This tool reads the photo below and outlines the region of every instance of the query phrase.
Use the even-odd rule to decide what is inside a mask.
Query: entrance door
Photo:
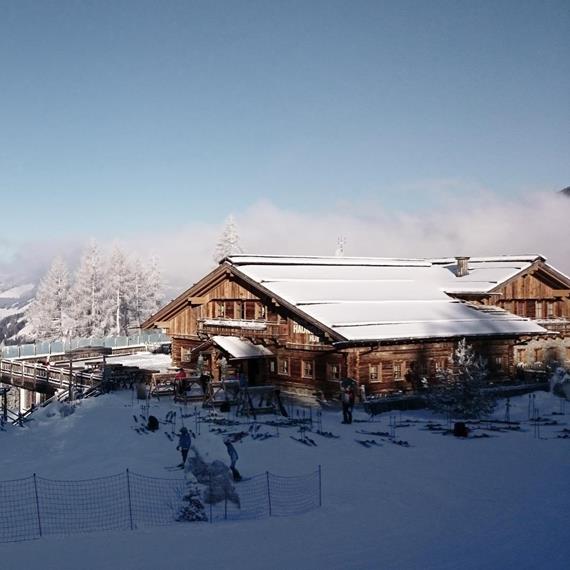
[[[248,383],[251,387],[259,384],[259,378],[260,372],[259,367],[259,363],[257,359],[251,359],[247,361],[247,367]]]

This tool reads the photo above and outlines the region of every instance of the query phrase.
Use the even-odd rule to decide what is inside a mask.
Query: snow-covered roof
[[[228,353],[235,359],[244,359],[270,357],[274,356],[272,352],[267,348],[261,345],[256,345],[247,340],[232,336],[213,336],[211,339],[215,344]]]
[[[507,335],[542,333],[547,331],[534,322],[501,310],[478,307],[472,304],[452,298],[448,293],[455,292],[485,293],[530,266],[539,256],[511,256],[487,258],[475,258],[469,261],[469,274],[463,277],[457,276],[455,259],[440,259],[436,260],[328,257],[261,256],[242,255],[226,258],[235,269],[318,322],[350,341],[369,340],[395,340],[409,338],[445,338],[460,336]]]

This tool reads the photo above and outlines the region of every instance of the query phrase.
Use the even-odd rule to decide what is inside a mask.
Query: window
[[[440,358],[436,360],[435,366],[436,368],[436,372],[441,372],[447,369],[448,363],[448,359],[444,357],[445,358]]]
[[[307,360],[303,360],[302,363],[302,377],[305,378],[310,378],[310,379],[314,378],[314,365],[313,361]]]
[[[369,381],[372,382],[382,382],[382,364],[380,363],[376,365],[369,365]]]
[[[224,304],[224,317],[229,319],[233,319],[235,315],[234,310],[234,302],[232,301],[225,301]]]
[[[394,380],[402,380],[403,378],[403,362],[401,361],[393,361],[393,366]]]
[[[245,301],[244,304],[244,318],[247,320],[253,320],[255,319],[256,311],[256,303],[253,301]]]
[[[266,319],[267,314],[265,305],[261,304],[257,303],[259,304],[256,304],[256,318],[259,319]]]
[[[534,351],[534,358],[535,362],[542,362],[543,358],[543,349],[541,348],[535,348]]]
[[[221,318],[225,317],[225,304],[224,302],[218,301],[216,304],[215,311],[216,311],[214,316],[217,317],[221,317]]]
[[[535,312],[535,318],[538,319],[542,319],[544,315],[543,314],[543,302],[541,301],[536,301]]]
[[[339,380],[341,375],[341,372],[340,365],[336,363],[332,364],[329,364],[328,367],[329,370],[328,379],[332,381]]]
[[[525,354],[525,349],[523,348],[518,348],[516,351],[516,358],[518,363],[523,363],[526,361]]]
[[[548,301],[547,304],[547,318],[553,318],[556,316],[555,313],[555,309],[556,303],[552,301]]]
[[[502,370],[503,366],[503,360],[502,356],[495,356],[494,362],[496,371],[497,370]]]
[[[516,314],[520,316],[526,316],[526,303],[523,301],[517,301],[516,304]]]
[[[276,364],[275,360],[271,359],[270,361],[269,359],[269,371],[271,374],[275,374],[276,370]]]
[[[279,358],[278,361],[278,374],[288,376],[289,374],[289,359],[287,358]]]

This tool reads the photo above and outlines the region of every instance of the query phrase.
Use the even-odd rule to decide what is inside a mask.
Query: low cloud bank
[[[244,211],[234,211],[242,248],[246,253],[269,254],[334,255],[339,237],[346,238],[345,256],[405,257],[474,256],[509,254],[542,254],[556,267],[570,275],[570,199],[560,194],[543,193],[529,194],[513,203],[494,195],[477,192],[470,197],[439,199],[436,205],[429,210],[412,214],[391,212],[382,207],[382,203],[346,204],[321,211],[282,209],[268,201],[255,203]],[[162,269],[168,296],[178,293],[214,267],[213,253],[231,205],[216,224],[196,223],[153,234],[142,233],[122,242],[123,247],[145,258],[155,254]],[[75,239],[72,247],[62,243],[30,244],[15,257],[11,265],[42,266],[50,255],[71,253],[70,263],[77,259],[78,245]]]
[[[342,209],[336,208],[321,212],[284,210],[268,201],[257,203],[236,216],[241,245],[245,253],[270,254],[334,255],[339,237],[346,238],[345,256],[408,257],[438,257],[461,255],[478,256],[508,254],[542,254],[557,268],[570,275],[570,200],[560,195],[534,194],[516,202],[507,202],[495,196],[479,194],[468,199],[455,200],[450,197],[445,206],[417,214],[392,213],[383,209],[381,203]],[[171,284],[186,287],[215,266],[212,257],[216,242],[223,228],[223,219],[216,225],[187,226],[155,237],[145,245],[156,249],[165,275]]]

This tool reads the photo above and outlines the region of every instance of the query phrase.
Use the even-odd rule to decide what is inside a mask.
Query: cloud
[[[432,208],[412,213],[386,211],[381,202],[354,203],[332,206],[319,211],[304,209],[301,203],[297,209],[280,208],[268,200],[255,203],[240,212],[234,212],[243,249],[246,253],[269,254],[334,255],[339,235],[346,239],[345,256],[407,257],[437,257],[461,255],[476,256],[507,254],[542,254],[556,267],[570,275],[570,199],[559,194],[533,193],[513,201],[477,189],[468,197],[454,198],[454,194],[440,195]],[[229,207],[217,223],[201,223],[150,232],[145,231],[121,242],[123,246],[143,258],[155,255],[161,265],[169,296],[177,293],[199,279],[215,266],[212,256],[226,217],[230,212]],[[43,259],[50,252],[59,253],[53,245],[45,244],[28,257],[28,261]],[[70,244],[59,244],[68,248]]]
[[[324,211],[279,208],[270,201],[257,202],[236,216],[240,241],[245,252],[265,254],[334,255],[339,235],[346,238],[345,256],[407,257],[438,257],[461,255],[478,256],[508,254],[543,254],[555,267],[570,274],[570,232],[567,225],[570,215],[570,199],[548,193],[529,194],[513,203],[490,193],[477,192],[472,197],[457,199],[452,196],[437,201],[437,206],[427,211],[412,213],[394,213],[383,209],[381,203],[353,204],[348,208],[333,207]],[[217,224],[196,224],[153,236],[152,240],[143,240],[146,249],[155,249],[165,274],[172,285],[188,286],[215,266],[211,257],[225,221],[222,217]]]

